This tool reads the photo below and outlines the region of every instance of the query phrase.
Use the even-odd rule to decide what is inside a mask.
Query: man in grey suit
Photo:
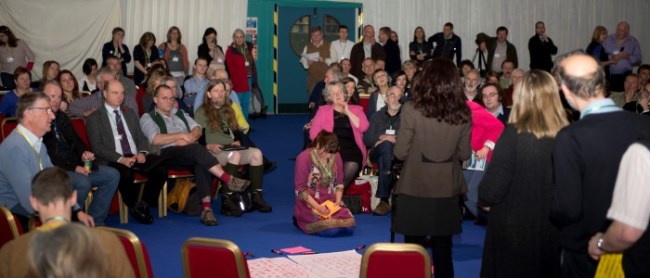
[[[125,88],[119,80],[112,80],[104,84],[103,93],[104,105],[93,112],[87,119],[87,126],[89,138],[97,163],[110,166],[120,171],[120,180],[118,188],[125,203],[129,208],[131,216],[143,224],[150,224],[154,221],[149,210],[149,204],[155,204],[167,177],[167,169],[159,165],[161,158],[156,155],[150,153],[150,144],[140,128],[138,116],[135,111],[122,105],[125,98]],[[138,201],[139,187],[133,184],[134,176],[136,172],[149,178],[142,193],[142,199]]]

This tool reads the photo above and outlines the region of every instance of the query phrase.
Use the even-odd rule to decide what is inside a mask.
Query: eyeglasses
[[[30,107],[27,109],[35,109],[42,110],[46,111],[47,114],[53,114],[53,112],[51,108],[49,107]]]

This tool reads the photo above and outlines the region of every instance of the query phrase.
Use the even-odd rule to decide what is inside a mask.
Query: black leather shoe
[[[150,213],[149,211],[149,207],[147,206],[139,206],[130,210],[130,214],[132,218],[143,224],[152,224],[153,222],[153,218]]]
[[[239,204],[234,198],[234,196],[227,194],[223,194],[222,197],[222,203],[220,211],[221,214],[228,216],[232,216],[237,217],[242,216],[243,212]]]
[[[253,194],[252,202],[253,206],[253,208],[263,213],[267,213],[272,211],[272,206],[267,203],[264,199],[263,197],[263,193],[260,191],[255,191]]]

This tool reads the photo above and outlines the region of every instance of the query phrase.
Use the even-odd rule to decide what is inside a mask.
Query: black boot
[[[260,190],[255,190],[253,193],[252,202],[253,208],[263,213],[267,213],[272,211],[272,207],[264,200],[262,191]]]
[[[242,210],[237,200],[235,200],[234,196],[231,194],[224,193],[222,196],[222,203],[220,211],[221,214],[228,216],[233,216],[238,217],[242,215]]]

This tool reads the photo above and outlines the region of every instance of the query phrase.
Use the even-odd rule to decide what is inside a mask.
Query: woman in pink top
[[[472,156],[477,161],[485,159],[486,161],[485,168],[489,164],[492,155],[492,151],[501,134],[504,129],[504,125],[481,105],[473,101],[466,101],[470,108],[472,116],[471,139],[471,144],[473,152]],[[466,169],[463,172],[468,188],[466,196],[465,206],[473,216],[475,216],[478,224],[483,224],[483,220],[482,215],[477,205],[478,199],[478,186],[486,170],[474,170]]]
[[[361,106],[348,104],[348,96],[342,83],[335,80],[335,82],[328,83],[323,91],[323,95],[328,104],[320,106],[312,122],[310,130],[310,139],[314,140],[319,133],[323,130],[334,133],[337,137],[339,141],[340,150],[339,152],[343,160],[344,182],[345,187],[348,187],[358,174],[366,159],[367,152],[363,140],[363,133],[369,128],[369,123]]]

